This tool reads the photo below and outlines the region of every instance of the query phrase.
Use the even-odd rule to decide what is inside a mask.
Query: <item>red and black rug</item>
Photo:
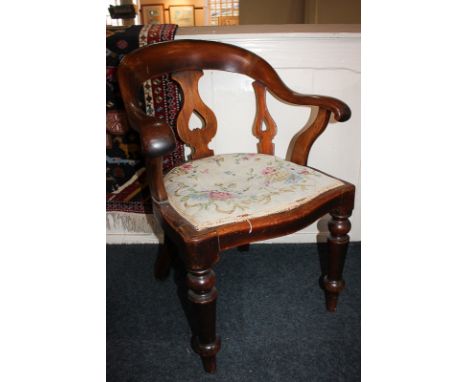
[[[144,159],[140,151],[140,144],[138,134],[129,127],[119,90],[116,76],[117,66],[124,56],[137,48],[150,44],[166,41],[173,40],[177,29],[177,25],[169,24],[161,25],[140,25],[106,31],[106,197],[107,225],[108,231],[143,233],[152,231],[147,220],[151,221],[152,208],[149,189],[147,185],[144,163]],[[148,81],[142,84],[141,96],[146,108],[146,113],[164,121],[172,127],[177,138],[176,125],[176,118],[181,106],[181,94],[175,82],[166,75]],[[166,171],[184,162],[184,144],[179,140],[175,150],[169,155],[164,158],[164,167]]]

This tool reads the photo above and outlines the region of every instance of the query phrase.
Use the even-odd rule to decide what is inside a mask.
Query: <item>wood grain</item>
[[[199,80],[203,75],[203,71],[197,70],[195,71],[185,71],[172,74],[172,78],[181,86],[184,98],[182,108],[177,119],[177,130],[182,141],[192,149],[191,155],[192,159],[198,159],[213,155],[215,153],[207,146],[215,135],[217,130],[217,121],[214,113],[202,100],[199,94],[198,87]],[[205,126],[191,130],[189,127],[189,122],[191,117],[194,112],[203,120]]]
[[[256,97],[256,114],[254,122],[253,131],[254,136],[258,138],[259,142],[257,145],[257,149],[258,153],[273,155],[275,152],[273,140],[277,132],[277,126],[269,112],[266,103],[266,87],[261,82],[255,81],[252,84]],[[265,125],[265,129],[261,128]]]
[[[319,111],[312,124],[306,126],[296,134],[293,137],[288,147],[286,159],[297,164],[305,166],[307,163],[310,150],[313,144],[320,135],[326,128],[330,118],[330,111],[319,107]]]

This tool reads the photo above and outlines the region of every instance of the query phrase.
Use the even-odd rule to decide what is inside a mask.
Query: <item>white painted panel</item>
[[[180,36],[175,39],[185,38],[210,40],[233,44],[249,50],[266,59],[274,68],[343,68],[360,73],[360,34],[347,34],[343,36],[337,35],[322,36],[318,37],[311,33],[296,34],[292,33],[283,35],[267,34],[212,35],[206,35]]]
[[[213,82],[213,90],[214,98],[213,102],[210,106],[214,111],[218,120],[218,131],[216,137],[214,138],[212,146],[216,153],[252,152],[256,152],[256,138],[252,135],[251,131],[255,114],[255,98],[252,86],[252,79],[246,76],[238,74],[216,71],[210,71]]]

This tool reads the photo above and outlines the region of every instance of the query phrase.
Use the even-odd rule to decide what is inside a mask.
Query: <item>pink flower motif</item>
[[[234,198],[232,194],[228,192],[216,191],[210,191],[209,195],[210,199],[217,200],[226,200]]]
[[[186,163],[180,166],[182,169],[189,170],[193,169],[193,165],[190,163]]]
[[[244,160],[249,160],[251,158],[256,156],[258,154],[252,153],[248,153],[246,154],[241,158]]]
[[[308,175],[311,173],[307,170],[302,170],[298,173],[301,174]]]
[[[265,168],[260,172],[264,175],[270,175],[275,173],[276,171],[276,169],[272,167],[267,167]]]

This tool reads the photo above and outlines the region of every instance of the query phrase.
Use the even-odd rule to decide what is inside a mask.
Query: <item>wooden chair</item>
[[[342,273],[351,225],[348,219],[353,209],[355,189],[353,185],[306,166],[310,147],[326,127],[332,114],[336,121],[347,121],[352,113],[346,104],[337,99],[323,96],[299,94],[289,89],[270,65],[257,55],[236,46],[215,42],[191,40],[180,40],[146,46],[126,55],[118,69],[119,84],[131,126],[139,132],[143,151],[147,159],[148,176],[155,215],[160,219],[165,233],[164,249],[157,261],[157,272],[160,278],[168,273],[171,255],[178,251],[187,271],[188,298],[193,304],[198,328],[192,339],[192,347],[201,357],[205,371],[213,373],[216,369],[216,355],[220,348],[220,338],[216,334],[216,305],[217,293],[213,269],[222,251],[236,247],[244,247],[250,243],[289,234],[306,227],[329,212],[332,217],[329,225],[327,273],[322,279],[328,311],[336,311],[338,294],[345,288]],[[204,69],[239,73],[252,77],[257,109],[252,132],[258,139],[258,153],[217,155],[207,146],[217,131],[216,115],[203,102],[198,92],[198,83]],[[177,119],[177,131],[182,141],[191,148],[191,160],[163,175],[162,156],[171,152],[175,146],[174,133],[167,124],[143,113],[139,93],[145,81],[169,73],[180,86],[183,93],[183,105]],[[291,141],[285,161],[275,157],[273,139],[276,133],[276,126],[266,107],[266,90],[289,104],[318,106],[318,113],[314,121],[296,134]],[[196,113],[204,122],[204,126],[191,130],[188,125],[192,113]]]

